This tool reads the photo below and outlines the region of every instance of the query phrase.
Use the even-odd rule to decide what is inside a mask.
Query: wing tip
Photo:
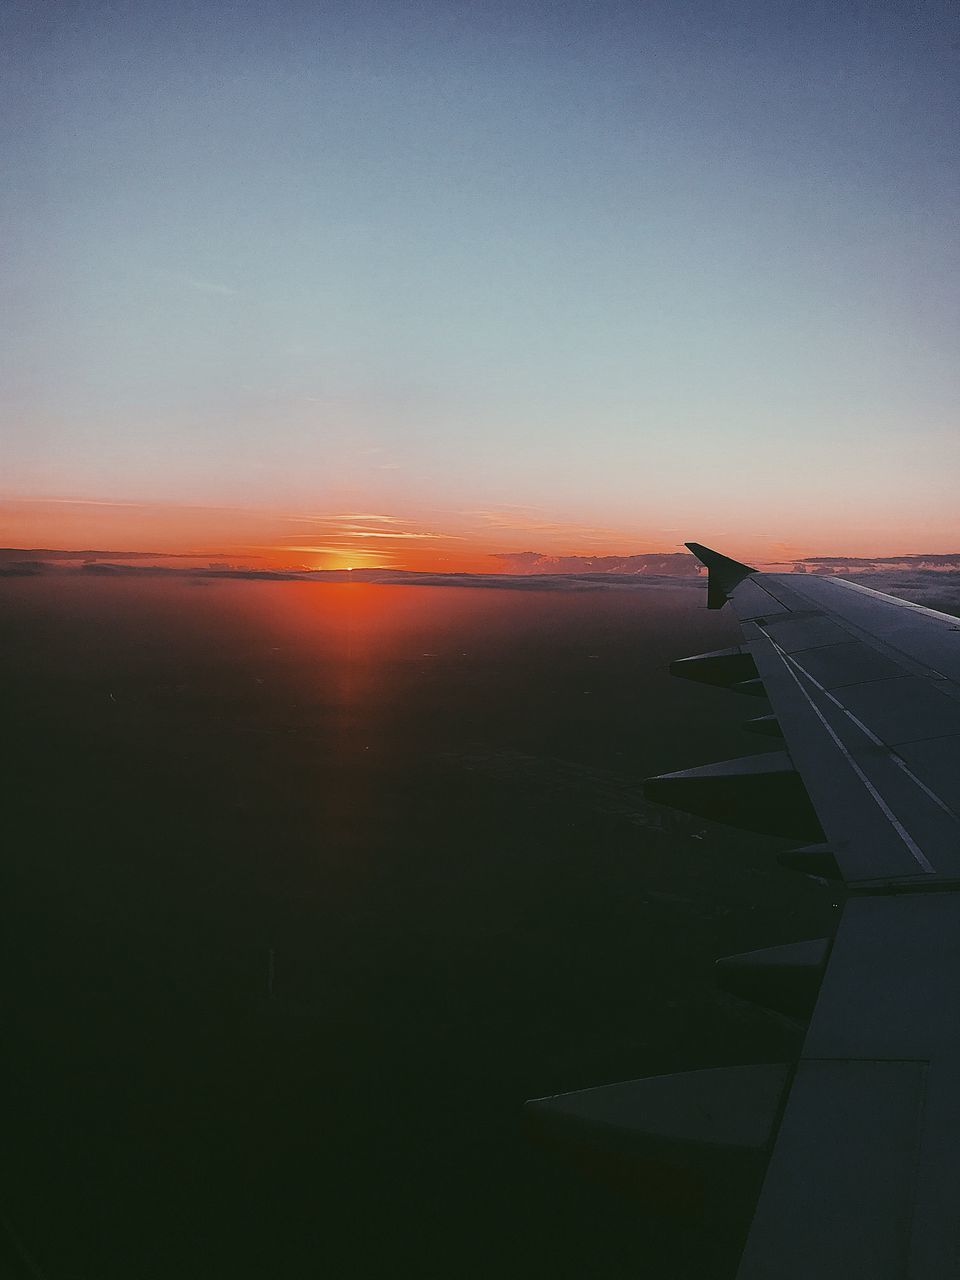
[[[687,548],[708,570],[708,597],[707,608],[718,609],[727,601],[730,592],[746,578],[759,571],[754,567],[735,560],[701,544],[691,541],[684,544]]]

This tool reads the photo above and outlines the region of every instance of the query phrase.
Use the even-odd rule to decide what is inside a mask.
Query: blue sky
[[[3,21],[3,316],[0,338],[4,495],[263,507],[426,514],[515,505],[547,510],[559,522],[604,522],[645,543],[670,543],[674,527],[746,537],[771,532],[815,550],[945,550],[955,523],[958,464],[958,177],[960,17],[949,4],[755,3],[551,4],[87,5],[8,8]]]

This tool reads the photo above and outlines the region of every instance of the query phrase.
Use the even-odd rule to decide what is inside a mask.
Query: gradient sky
[[[716,542],[738,556],[959,550],[960,404],[960,13],[954,3],[750,2],[532,3],[96,3],[6,5],[2,17],[2,227],[0,540],[4,545],[234,550],[304,563],[479,567],[491,549],[583,553],[673,549],[684,537]]]

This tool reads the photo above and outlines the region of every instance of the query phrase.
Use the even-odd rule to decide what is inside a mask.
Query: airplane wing
[[[725,1158],[768,1163],[737,1280],[802,1280],[859,1277],[920,1280],[960,1276],[960,620],[833,577],[763,573],[692,542],[689,549],[708,567],[708,607],[732,606],[741,624],[743,645],[674,662],[673,674],[768,698],[770,710],[747,725],[770,740],[767,753],[648,779],[645,793],[656,801],[747,828],[798,838],[801,846],[780,858],[786,866],[843,882],[847,895],[835,937],[726,958],[717,966],[720,983],[728,990],[810,1020],[799,1062],[686,1073],[582,1091],[529,1104],[541,1129],[573,1128],[583,1141],[628,1145],[646,1166],[712,1177]]]

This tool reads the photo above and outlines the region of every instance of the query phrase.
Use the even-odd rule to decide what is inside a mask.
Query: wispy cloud
[[[365,530],[349,530],[347,536],[364,538],[387,539],[420,539],[439,540],[451,539],[461,541],[465,536],[441,532],[415,531],[387,531]]]
[[[133,501],[123,501],[61,497],[19,497],[12,500],[21,503],[70,505],[79,506],[92,506],[118,508],[142,508],[145,504]]]
[[[499,530],[516,533],[558,533],[575,537],[624,538],[623,531],[605,527],[547,518],[542,515],[526,515],[526,511],[542,511],[542,508],[514,508],[509,510],[497,508],[463,510],[462,515],[480,519],[487,530]]]
[[[172,270],[167,268],[156,268],[157,275],[173,283],[194,291],[211,295],[230,297],[240,296],[238,290],[221,282],[197,275],[188,271]]]
[[[264,545],[259,549],[285,552],[292,551],[319,554],[350,554],[381,559],[381,553],[343,543],[327,545],[319,544],[294,544],[284,543]]]
[[[347,538],[410,540],[424,539],[433,540],[443,540],[450,539],[460,541],[465,540],[464,535],[451,534],[442,532],[420,531],[401,531],[367,530],[350,525],[338,527],[332,524],[324,528],[323,533],[335,536],[339,534]],[[300,535],[289,535],[295,537]]]
[[[56,496],[17,495],[4,498],[0,494],[0,501],[5,501],[12,504],[35,505],[55,504],[77,506],[89,506],[115,508],[131,508],[146,511],[150,510],[159,511],[223,511],[253,513],[264,509],[245,504],[221,504],[205,502],[195,502],[169,501],[160,499],[119,501],[103,499]]]
[[[183,277],[184,283],[194,290],[205,293],[226,296],[239,296],[237,290],[221,283],[190,276]]]
[[[178,560],[209,560],[216,557],[218,553],[204,552],[182,553],[178,552],[81,549],[24,548],[0,547],[0,564],[16,560],[34,561],[42,559],[51,561],[96,560],[108,559],[139,560],[173,559]]]
[[[343,513],[330,515],[308,514],[282,517],[286,521],[305,524],[322,532],[329,537],[343,536],[349,538],[411,540],[424,539],[465,541],[465,535],[436,530],[405,527],[400,527],[404,522],[398,517],[380,514],[358,513]],[[370,529],[370,525],[389,526]]]
[[[499,513],[537,511],[545,511],[549,509],[542,506],[528,504],[492,503],[489,507],[482,509],[482,512]],[[465,514],[476,514],[476,512],[465,512]]]
[[[333,556],[343,566],[345,561],[375,567],[382,567],[395,563],[396,557],[389,551],[374,550],[353,546],[346,542],[338,544],[296,544],[266,545],[260,548],[265,551],[311,555]]]
[[[500,552],[491,557],[513,573],[526,574],[605,574],[635,576],[644,575],[696,576],[699,565],[686,551],[679,552],[608,555],[553,555],[530,551],[520,552]]]
[[[367,523],[380,523],[392,525],[403,523],[398,517],[386,515],[365,513],[336,513],[332,514],[308,514],[286,515],[280,518],[287,521],[294,522],[312,523],[335,526],[362,522]]]

